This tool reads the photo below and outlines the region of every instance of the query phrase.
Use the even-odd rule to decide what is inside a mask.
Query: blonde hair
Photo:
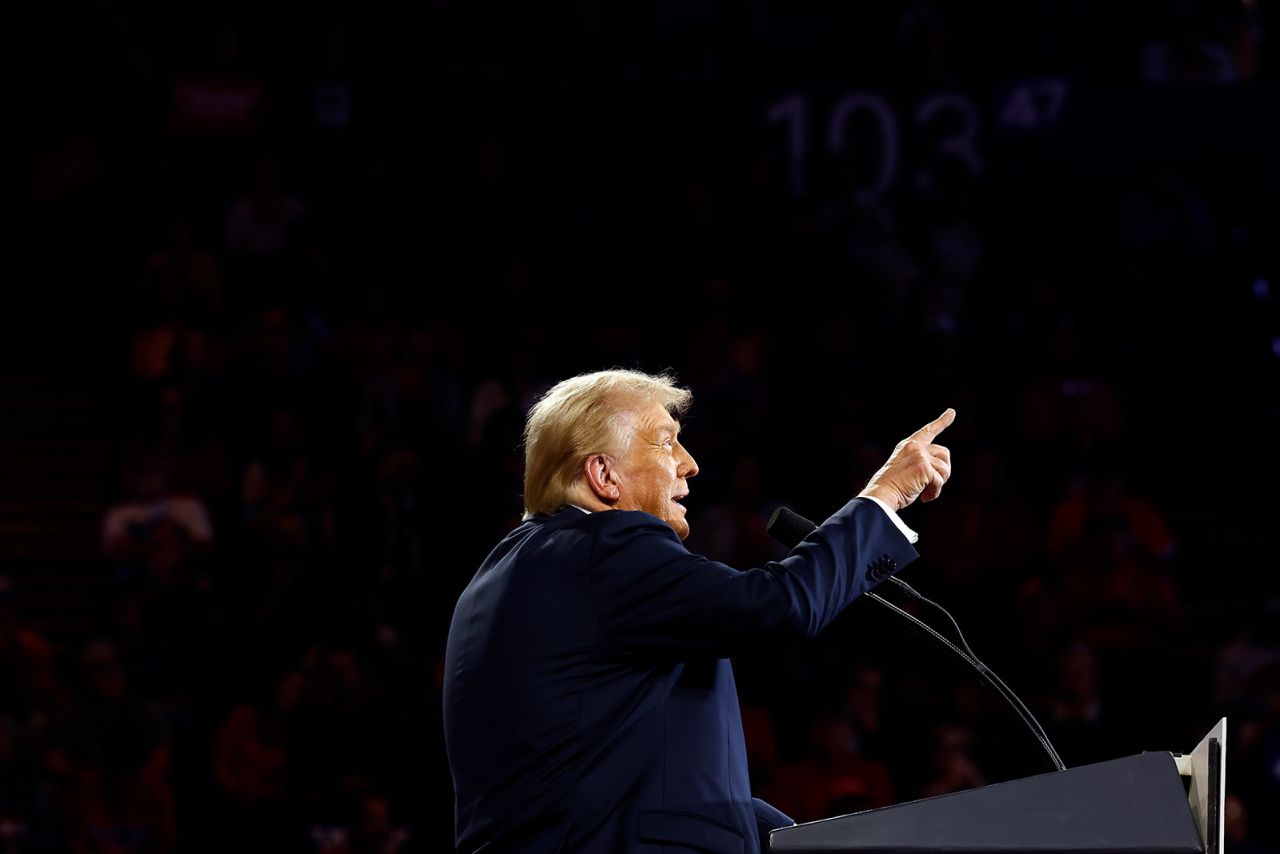
[[[617,369],[579,375],[558,383],[545,393],[529,411],[524,432],[525,460],[524,497],[526,519],[537,513],[552,513],[571,502],[575,488],[583,475],[583,462],[593,453],[622,453],[629,438],[626,415],[628,407],[655,400],[674,416],[684,413],[692,399],[691,391],[676,385],[674,378],[666,374],[652,375],[633,370]]]

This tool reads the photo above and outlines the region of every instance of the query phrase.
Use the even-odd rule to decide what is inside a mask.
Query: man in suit
[[[699,466],[680,442],[677,417],[689,405],[691,394],[665,378],[632,371],[607,371],[575,377],[553,387],[530,411],[526,426],[525,520],[492,550],[458,601],[449,633],[444,676],[445,737],[456,793],[456,839],[460,852],[637,852],[675,850],[758,853],[769,829],[791,823],[784,814],[751,796],[739,706],[729,656],[758,644],[816,635],[854,598],[916,557],[912,535],[895,513],[915,500],[933,500],[950,475],[950,453],[932,440],[955,418],[953,409],[900,443],[863,492],[830,517],[784,560],[744,572],[687,551],[681,541],[689,532],[683,501]]]

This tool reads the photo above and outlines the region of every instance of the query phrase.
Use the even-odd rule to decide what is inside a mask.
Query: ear
[[[614,458],[607,454],[597,453],[588,457],[584,463],[584,478],[595,498],[607,505],[614,505],[621,498],[621,489]]]

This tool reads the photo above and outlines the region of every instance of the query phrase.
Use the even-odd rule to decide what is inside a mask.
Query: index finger
[[[955,417],[955,412],[954,408],[948,408],[938,418],[916,431],[910,438],[914,440],[930,442],[953,422]]]

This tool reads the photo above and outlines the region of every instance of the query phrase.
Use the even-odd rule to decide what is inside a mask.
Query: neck
[[[605,503],[593,495],[589,497],[577,496],[571,496],[568,503],[586,510],[593,513],[613,509],[612,505]]]
[[[572,504],[593,513],[613,509],[613,505],[605,502],[585,483],[580,482],[575,484],[575,488],[569,490],[566,499],[566,504]]]

